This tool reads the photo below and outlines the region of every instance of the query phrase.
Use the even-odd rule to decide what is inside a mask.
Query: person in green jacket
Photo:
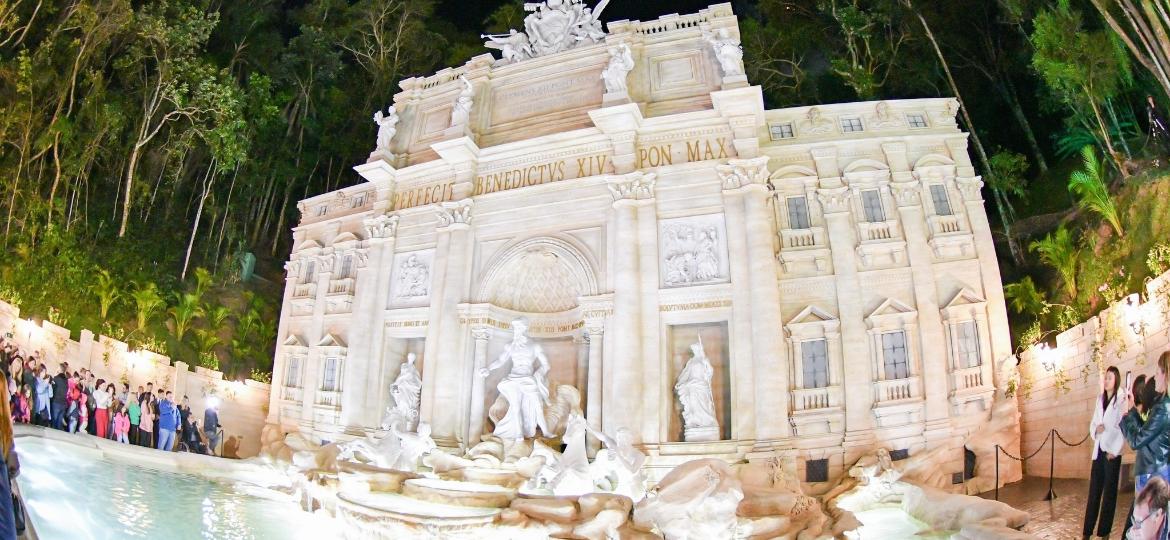
[[[128,403],[130,425],[129,440],[137,442],[138,438],[139,425],[141,416],[141,407],[137,398],[137,393],[130,393]]]

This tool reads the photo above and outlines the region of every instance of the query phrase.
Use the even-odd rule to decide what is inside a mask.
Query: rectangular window
[[[301,284],[307,284],[315,282],[315,261],[311,260],[305,264],[304,268],[304,272],[301,280]]]
[[[788,212],[789,226],[792,229],[809,229],[811,225],[809,212],[807,202],[807,198],[804,196],[790,197],[786,198]]]
[[[325,368],[322,387],[320,388],[324,391],[328,391],[333,392],[338,390],[338,381],[339,359],[335,358],[327,358],[325,364]]]
[[[840,119],[841,129],[843,133],[859,132],[863,131],[863,126],[860,118],[852,117]]]
[[[286,375],[285,386],[295,388],[300,386],[300,358],[295,356],[289,358],[289,363],[287,368]]]
[[[870,223],[883,222],[886,220],[882,204],[879,190],[873,189],[871,190],[865,190],[861,192],[865,220]]]
[[[960,369],[965,368],[972,368],[981,365],[981,363],[977,325],[975,321],[965,321],[955,326],[955,336],[958,356],[956,364]]]
[[[906,115],[907,122],[910,128],[915,129],[924,128],[928,127],[924,114],[910,113]]]
[[[947,194],[946,186],[939,184],[934,184],[929,186],[934,208],[937,215],[944,216],[952,215],[952,211]]]
[[[828,475],[828,459],[819,459],[817,460],[809,460],[805,462],[806,466],[806,482],[812,483],[817,482],[826,482],[829,480]]]
[[[352,277],[352,256],[346,256],[341,259],[340,272],[338,278],[341,279],[348,278]]]
[[[352,208],[356,209],[364,205],[366,201],[366,194],[363,193],[354,197],[352,204]]]
[[[802,356],[803,374],[803,388],[826,388],[829,384],[827,358],[827,348],[825,339],[802,341],[800,347]]]
[[[783,123],[781,124],[770,124],[769,126],[770,136],[772,140],[788,139],[794,137],[793,123]]]
[[[322,205],[317,207],[317,215],[318,217],[327,215],[328,208],[327,205]]]
[[[908,357],[905,331],[882,333],[882,349],[885,380],[890,380],[909,378]]]

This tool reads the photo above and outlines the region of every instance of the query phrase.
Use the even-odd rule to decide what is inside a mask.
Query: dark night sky
[[[645,21],[655,19],[662,15],[672,13],[687,14],[696,12],[712,4],[719,3],[720,0],[611,0],[602,13],[601,19],[605,22],[624,19]],[[478,31],[482,28],[484,19],[498,6],[507,0],[440,0],[435,14],[456,24],[463,31]],[[597,4],[599,0],[585,0],[591,8]]]

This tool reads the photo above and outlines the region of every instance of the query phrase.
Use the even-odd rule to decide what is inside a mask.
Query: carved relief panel
[[[729,280],[729,274],[725,224],[722,213],[661,220],[659,227],[660,279],[663,287],[676,287],[725,282]]]
[[[425,305],[429,302],[433,270],[434,249],[396,253],[392,266],[392,278],[390,290],[390,302],[392,307],[413,307]]]

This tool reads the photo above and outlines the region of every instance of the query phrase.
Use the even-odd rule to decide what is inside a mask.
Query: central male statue
[[[512,366],[507,376],[496,387],[508,404],[507,412],[495,427],[493,433],[504,440],[519,440],[535,437],[538,426],[544,436],[552,435],[545,421],[544,408],[549,398],[547,379],[549,368],[548,360],[539,345],[531,343],[526,333],[529,324],[524,318],[512,321],[513,340],[490,366],[480,371],[481,376],[486,377],[493,371],[511,360]]]

